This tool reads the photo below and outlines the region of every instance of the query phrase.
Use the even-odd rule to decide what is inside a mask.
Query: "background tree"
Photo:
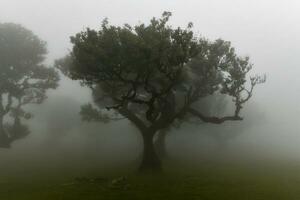
[[[156,153],[153,143],[153,139],[156,133],[173,125],[177,125],[193,117],[200,118],[203,122],[219,124],[229,120],[236,121],[242,120],[240,112],[244,104],[251,98],[254,86],[264,80],[259,77],[250,77],[249,88],[247,90],[247,74],[252,66],[249,62],[249,57],[243,58],[237,56],[230,43],[219,39],[213,42],[194,36],[191,23],[184,29],[179,27],[174,29],[167,24],[171,13],[165,12],[160,19],[153,18],[149,24],[141,24],[134,26],[126,24],[122,27],[109,25],[106,19],[102,22],[101,30],[88,29],[71,38],[73,49],[70,55],[56,62],[56,66],[66,75],[76,80],[80,80],[82,84],[90,87],[93,91],[99,109],[95,108],[92,104],[83,106],[81,113],[84,120],[94,120],[106,122],[119,119],[121,115],[133,123],[142,135],[144,146],[143,157],[140,168],[142,170],[148,169],[155,170],[161,168],[161,163]],[[230,96],[234,103],[234,111],[232,115],[224,116],[212,116],[206,115],[202,112],[198,103],[201,99],[215,94],[221,94]]]
[[[21,124],[21,118],[28,119],[32,116],[22,108],[23,106],[31,103],[38,104],[42,103],[46,97],[46,91],[51,88],[53,89],[57,87],[58,75],[53,68],[47,68],[42,63],[44,60],[47,52],[45,42],[41,41],[35,34],[18,24],[6,23],[0,25],[0,147],[9,148],[12,142],[29,134],[28,128]],[[8,122],[13,121],[13,125]],[[13,119],[8,121],[8,118]]]

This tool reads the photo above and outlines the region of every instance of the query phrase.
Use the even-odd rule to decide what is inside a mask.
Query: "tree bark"
[[[154,147],[153,140],[154,133],[152,133],[146,132],[148,133],[143,133],[143,142],[144,146],[142,162],[141,163],[139,169],[142,172],[158,172],[162,170],[162,167],[161,162],[156,152]]]
[[[10,144],[8,136],[5,132],[4,125],[3,116],[0,116],[0,148],[9,148],[10,146]]]
[[[159,129],[148,127],[145,124],[142,120],[133,113],[126,107],[123,107],[118,109],[119,113],[121,114],[129,120],[137,127],[141,134],[143,138],[143,148],[142,159],[141,163],[139,167],[139,171],[142,172],[148,171],[153,172],[161,171],[162,169],[161,162],[158,156],[154,146],[153,139],[155,134]]]
[[[167,156],[166,143],[166,136],[168,132],[169,131],[163,130],[161,130],[157,135],[157,136],[154,143],[155,149],[157,150],[158,156],[162,159],[163,159],[167,158],[168,154]]]

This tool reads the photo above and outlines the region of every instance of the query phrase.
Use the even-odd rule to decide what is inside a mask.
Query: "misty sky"
[[[211,39],[220,38],[231,41],[240,55],[249,56],[254,66],[253,73],[267,74],[267,83],[258,87],[250,105],[257,105],[261,112],[265,112],[264,126],[257,129],[265,140],[270,136],[279,142],[283,141],[287,144],[296,146],[300,144],[300,125],[299,121],[300,111],[299,103],[300,99],[300,22],[300,0],[171,0],[54,0],[0,0],[0,22],[10,22],[19,23],[32,30],[41,38],[47,42],[49,51],[48,63],[52,63],[54,59],[64,56],[70,48],[69,37],[87,27],[98,28],[102,19],[108,17],[111,23],[121,25],[125,23],[133,24],[143,22],[147,22],[154,16],[159,17],[164,10],[174,12],[170,22],[175,26],[186,26],[189,21],[194,22],[194,30],[198,34]],[[70,90],[67,94],[75,93]],[[247,120],[247,113],[243,113]]]
[[[300,49],[300,38],[299,40],[300,27],[299,23],[300,17],[299,11],[300,7],[300,2],[296,0],[291,0],[287,1],[281,0],[205,0],[117,0],[29,0],[24,1],[16,0],[0,0],[0,22],[11,22],[20,23],[31,29],[43,39],[47,41],[50,53],[50,60],[63,56],[69,47],[69,36],[74,34],[82,30],[86,27],[99,27],[101,20],[106,17],[114,24],[147,22],[151,17],[155,16],[159,17],[164,10],[173,11],[172,23],[176,26],[184,26],[190,21],[194,22],[196,32],[206,37],[213,39],[221,37],[226,40],[232,41],[242,55],[250,55],[258,70],[261,71],[269,71],[280,67],[279,63],[287,65],[286,60],[290,61],[290,70],[296,67],[292,59],[296,57]]]

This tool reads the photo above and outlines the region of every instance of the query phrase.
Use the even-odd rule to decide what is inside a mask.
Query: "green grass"
[[[264,165],[254,164],[233,164],[211,163],[202,166],[188,169],[174,170],[165,170],[169,172],[158,174],[134,174],[128,175],[125,179],[111,176],[113,177],[93,180],[98,176],[87,178],[76,178],[66,177],[61,174],[46,174],[35,177],[28,176],[0,179],[0,200],[97,200],[123,199],[133,200],[138,199],[147,200],[170,199],[221,200],[300,200],[300,167],[298,164],[286,163],[269,163]]]

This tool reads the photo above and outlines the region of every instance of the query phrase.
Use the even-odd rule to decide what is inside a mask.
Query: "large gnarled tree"
[[[134,124],[143,137],[144,146],[143,157],[140,169],[161,169],[161,163],[153,144],[153,139],[156,133],[169,127],[173,124],[183,122],[192,117],[200,118],[203,122],[218,124],[228,121],[238,121],[242,120],[240,113],[243,106],[251,97],[256,84],[265,81],[258,77],[253,77],[247,83],[247,74],[252,66],[247,58],[238,57],[230,43],[219,39],[213,42],[202,38],[198,38],[193,34],[191,22],[185,29],[179,28],[174,29],[168,23],[171,13],[165,12],[160,19],[153,18],[150,23],[131,26],[127,24],[121,27],[109,25],[107,20],[103,21],[100,30],[88,29],[71,38],[73,49],[70,55],[63,59],[57,61],[56,65],[66,75],[88,86],[93,90],[94,96],[98,109],[90,105],[83,106],[81,112],[83,119],[88,120],[106,121],[120,119],[119,115],[115,117],[105,110],[114,111]],[[199,108],[199,101],[206,97],[215,94],[221,94],[231,96],[235,108],[232,115],[226,116],[206,116]]]
[[[58,75],[53,68],[47,68],[42,63],[47,52],[45,42],[41,41],[38,37],[29,30],[17,24],[9,23],[0,24],[0,148],[6,148],[10,147],[11,143],[16,140],[25,137],[29,132],[28,128],[21,122],[22,118],[27,119],[33,116],[22,108],[28,104],[39,104],[43,102],[46,97],[46,90],[52,88],[57,88]]]

